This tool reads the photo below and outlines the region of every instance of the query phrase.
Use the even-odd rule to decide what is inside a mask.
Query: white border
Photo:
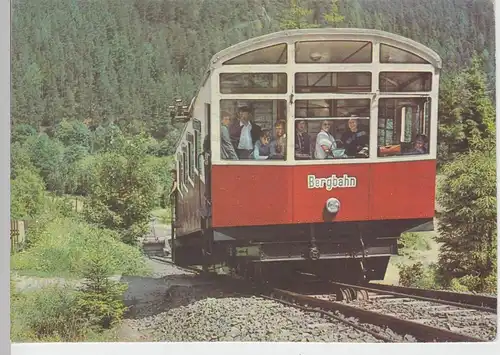
[[[0,82],[1,91],[0,96],[2,112],[0,123],[3,128],[0,128],[0,133],[3,137],[0,140],[3,147],[1,149],[1,166],[3,166],[0,183],[0,199],[2,206],[2,220],[1,224],[4,232],[0,233],[0,267],[0,354],[10,355],[10,271],[10,172],[10,88],[11,84],[10,75],[10,16],[11,12],[10,5],[10,0],[6,1],[2,1],[0,7],[0,25],[3,29],[0,32],[0,45],[1,59]]]
[[[86,355],[90,354],[97,355],[127,355],[142,354],[153,355],[196,354],[239,355],[255,355],[260,353],[278,355],[313,355],[322,354],[351,355],[359,353],[370,354],[398,355],[402,353],[409,355],[452,353],[458,355],[463,355],[472,353],[483,354],[496,354],[494,348],[499,348],[498,343],[400,343],[396,344],[366,343],[277,343],[265,342],[257,343],[235,342],[196,342],[188,343],[60,343],[38,344],[12,344],[12,355]]]
[[[474,353],[481,354],[489,354],[500,353],[498,340],[496,343],[463,344],[459,343],[441,344],[396,344],[392,345],[382,344],[345,344],[341,343],[327,344],[279,343],[129,343],[106,343],[12,344],[12,355],[85,355],[89,354],[100,355],[131,355],[139,353],[148,355],[187,354],[191,353],[224,355],[225,354],[254,355],[259,352],[288,355],[331,354],[350,355],[362,352],[374,354],[395,355],[402,353],[410,355],[453,353],[458,355]],[[9,279],[8,274],[10,257],[8,235],[10,201],[9,197],[8,176],[10,158],[9,149],[10,113],[10,1],[2,1],[0,14],[3,18],[0,24],[4,29],[0,33],[0,45],[2,70],[0,72],[2,118],[0,122],[5,126],[0,132],[5,137],[0,140],[4,146],[2,150],[1,157],[4,168],[3,179],[0,183],[3,223],[6,232],[0,240],[0,253],[4,253],[0,257],[0,308],[1,312],[0,321],[0,354],[6,355],[10,354],[9,339],[9,318],[7,310],[9,309]],[[500,69],[497,62],[496,77],[500,77]],[[497,102],[500,102],[500,94],[497,82]],[[500,39],[500,30],[496,28],[496,37]],[[500,10],[499,5],[495,4],[495,14]],[[497,143],[497,160],[500,153],[500,148]],[[500,133],[497,129],[497,142],[500,137]],[[500,53],[496,49],[496,59]],[[500,116],[497,110],[497,121]],[[497,170],[497,181],[500,177]]]

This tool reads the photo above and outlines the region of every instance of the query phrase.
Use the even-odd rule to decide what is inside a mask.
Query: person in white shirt
[[[334,138],[329,132],[331,125],[329,121],[326,120],[322,122],[321,129],[316,138],[315,153],[315,159],[324,159],[330,154],[333,149],[336,149],[336,143]]]

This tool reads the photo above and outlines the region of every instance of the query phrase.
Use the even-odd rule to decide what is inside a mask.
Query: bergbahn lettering
[[[345,174],[341,177],[337,177],[334,173],[332,176],[325,178],[318,178],[314,175],[308,175],[308,189],[321,188],[326,188],[327,191],[330,191],[335,188],[353,188],[357,186],[357,181],[356,177],[352,177]]]

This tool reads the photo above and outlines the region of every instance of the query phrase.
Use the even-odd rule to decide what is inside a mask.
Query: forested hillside
[[[65,119],[84,122],[92,129],[103,123],[114,122],[126,133],[147,132],[158,140],[175,141],[176,130],[169,125],[168,108],[176,94],[188,101],[194,93],[211,56],[221,49],[245,39],[279,30],[280,19],[289,5],[289,0],[109,0],[95,1],[73,0],[48,0],[28,1],[14,0],[13,4],[12,31],[12,119],[14,124],[25,123],[39,129],[43,126],[50,134],[58,123]],[[490,87],[494,87],[494,21],[493,6],[490,0],[339,0],[340,13],[346,18],[338,27],[360,27],[381,29],[410,37],[436,50],[443,58],[445,75],[467,65],[475,51],[484,57]],[[320,21],[321,15],[333,5],[329,0],[303,0],[300,5],[313,10],[313,20]]]

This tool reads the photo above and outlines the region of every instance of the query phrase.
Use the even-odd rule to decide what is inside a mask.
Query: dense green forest
[[[168,107],[176,95],[188,101],[195,92],[210,57],[223,48],[249,38],[279,30],[281,18],[289,5],[289,0],[126,0],[81,1],[77,0],[56,0],[22,1],[13,1],[12,34],[12,119],[14,124],[25,123],[38,129],[43,126],[53,128],[64,119],[84,122],[91,128],[112,122],[128,133],[147,132],[160,141],[166,140],[172,142],[177,133],[168,120]],[[375,28],[401,34],[429,46],[442,56],[444,64],[444,75],[449,75],[469,63],[475,51],[485,58],[485,71],[489,74],[489,87],[494,88],[494,25],[493,6],[490,0],[344,0],[337,3],[344,20],[336,27],[354,27]],[[300,3],[313,11],[312,20],[321,23],[321,13],[329,11],[332,4],[329,0],[307,0]]]
[[[22,295],[12,290],[13,339],[19,341],[74,341],[89,339],[120,320],[126,310],[120,300],[123,289],[102,277],[116,274],[143,275],[148,272],[137,246],[138,239],[147,234],[153,208],[162,211],[164,222],[168,222],[168,194],[172,186],[171,157],[180,128],[171,124],[168,108],[177,96],[189,101],[197,88],[211,56],[222,49],[246,39],[286,28],[335,26],[381,29],[411,38],[435,50],[444,59],[439,104],[438,161],[441,177],[437,198],[444,211],[439,216],[437,241],[442,245],[439,262],[427,269],[418,264],[401,269],[401,282],[411,286],[445,288],[496,293],[496,178],[494,89],[495,85],[494,9],[491,0],[129,0],[12,0],[11,219],[29,221],[27,245],[12,257],[12,269],[18,272],[42,272],[49,276],[85,278],[88,286],[76,293],[58,289]],[[83,209],[75,211],[71,204],[76,197],[83,202]]]

